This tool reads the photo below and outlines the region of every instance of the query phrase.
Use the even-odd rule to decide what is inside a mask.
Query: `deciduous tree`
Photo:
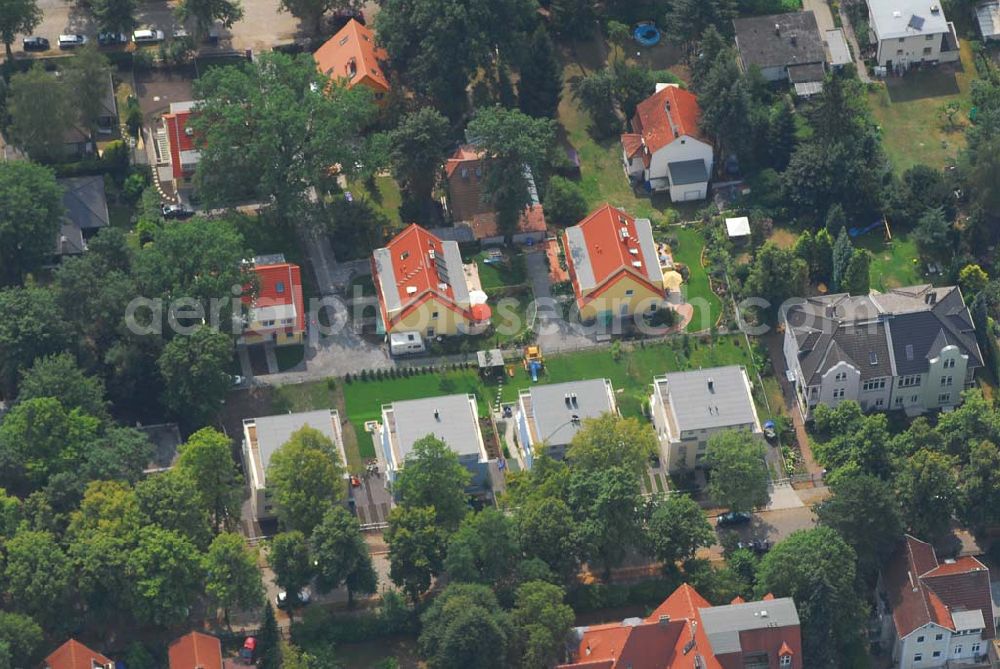
[[[227,391],[232,387],[232,376],[229,371],[233,354],[232,337],[208,326],[201,326],[190,335],[177,335],[167,343],[157,361],[157,365],[164,383],[163,403],[187,424],[194,426],[202,425],[217,414]]]
[[[38,62],[27,72],[14,74],[11,78],[7,95],[7,109],[10,117],[9,140],[34,160],[55,161],[65,154],[66,133],[75,120],[74,111],[66,85],[58,79],[54,73],[48,72]]]
[[[321,33],[323,18],[326,13],[336,10],[360,10],[364,3],[358,0],[280,0],[279,5],[280,10],[291,14],[302,21],[317,35]]]
[[[245,610],[258,607],[264,599],[264,590],[257,562],[257,550],[250,548],[240,534],[227,532],[216,535],[203,559],[203,567],[206,578],[206,592],[215,604],[223,609],[225,619],[228,626],[230,611],[234,608]]]
[[[177,6],[175,11],[178,19],[183,23],[190,19],[194,21],[196,34],[200,38],[208,34],[217,21],[227,28],[243,18],[244,12],[241,0],[182,0]]]
[[[924,540],[933,542],[946,534],[957,503],[957,486],[953,459],[944,453],[921,449],[902,462],[894,484],[903,513],[904,521],[910,533]]]
[[[712,435],[709,439],[704,463],[711,471],[708,489],[710,497],[732,511],[748,512],[767,504],[769,497],[769,486],[770,480],[765,459],[766,453],[764,445],[746,431],[729,430]]]
[[[730,32],[732,24],[732,19],[736,17],[736,8],[734,0],[675,0],[671,4],[665,20],[669,37],[675,41],[687,45],[688,49],[711,26]]]
[[[450,128],[448,120],[433,107],[423,107],[404,116],[397,127],[389,133],[389,159],[395,179],[400,185],[408,199],[413,202],[413,207],[419,211],[426,210],[432,200],[432,193],[443,162],[447,156],[450,139]]]
[[[27,161],[0,162],[0,269],[0,284],[15,284],[20,282],[24,274],[35,271],[52,253],[61,222],[63,211],[62,199],[63,193],[49,169]]]
[[[711,546],[716,539],[713,529],[707,520],[700,506],[690,496],[683,494],[671,494],[656,501],[648,521],[646,530],[650,551],[655,558],[662,561],[671,569],[675,564],[693,558],[699,548]]]
[[[562,226],[574,225],[581,221],[588,213],[587,202],[582,190],[574,181],[558,176],[551,176],[545,192],[544,201],[546,219],[551,223]]]
[[[134,588],[135,613],[141,621],[159,625],[172,624],[186,619],[196,598],[202,590],[204,578],[200,556],[194,545],[185,537],[175,532],[154,526],[140,528],[138,545],[128,557],[127,569]]]
[[[889,556],[903,532],[899,504],[891,485],[871,474],[858,474],[837,478],[831,488],[833,496],[817,508],[817,514],[822,524],[836,530],[856,554],[861,574],[867,578],[873,577]]]
[[[576,522],[568,505],[562,500],[556,497],[540,497],[524,503],[515,516],[521,545],[526,556],[540,559],[547,564],[552,571],[568,582],[575,576],[579,565],[580,546],[576,529]]]
[[[457,581],[475,582],[493,586],[495,590],[511,587],[521,554],[514,520],[496,509],[487,508],[477,513],[467,515],[449,541],[446,559],[444,565],[449,577]]]
[[[390,513],[389,526],[384,536],[389,546],[390,576],[394,583],[401,587],[413,603],[419,602],[421,595],[429,589],[432,577],[442,571],[446,541],[446,534],[436,521],[434,507],[407,506],[396,506]]]
[[[283,528],[300,530],[305,534],[311,534],[327,513],[345,493],[344,467],[333,443],[319,431],[307,426],[295,432],[271,457],[266,476],[271,497],[275,505],[275,511]]]
[[[964,522],[974,528],[983,528],[996,522],[1000,515],[1000,454],[995,444],[989,441],[982,441],[977,444],[973,444],[970,449],[969,463],[962,470],[959,486],[959,513]]]
[[[104,32],[129,34],[137,27],[136,14],[138,7],[138,0],[91,0],[90,7],[100,31]]]
[[[304,534],[297,530],[277,534],[271,541],[268,558],[275,575],[275,583],[286,592],[290,602],[294,602],[298,595],[308,584],[314,575],[313,566],[310,557],[308,543]]]
[[[0,4],[0,37],[3,41],[6,52],[6,62],[12,62],[13,56],[11,47],[18,34],[29,35],[42,22],[43,12],[38,6],[36,0],[10,0]]]
[[[855,296],[867,295],[870,290],[870,274],[871,254],[866,249],[856,248],[853,252],[842,280],[841,290]]]
[[[38,659],[38,654],[41,649],[43,640],[43,633],[41,628],[31,617],[17,613],[0,611],[0,642],[6,644],[11,662],[11,666],[33,666]]]
[[[201,505],[210,515],[213,527],[232,527],[240,516],[240,505],[242,497],[242,478],[232,457],[230,439],[212,428],[204,428],[191,435],[181,448],[177,467],[183,474],[190,476],[197,490]]]
[[[25,530],[20,531],[11,539],[5,543],[5,565],[3,571],[4,590],[13,606],[49,627],[55,627],[65,622],[64,614],[72,593],[73,576],[71,563],[53,535],[47,532]]]
[[[200,550],[205,550],[212,539],[212,527],[209,509],[203,505],[200,491],[190,471],[178,467],[165,472],[148,476],[134,487],[139,510],[147,523],[156,525],[168,530],[174,531],[186,537]]]
[[[617,465],[604,469],[592,470],[574,469],[571,476],[569,506],[576,511],[578,534],[583,555],[589,563],[602,566],[605,578],[610,576],[611,569],[619,565],[630,548],[640,546],[642,539],[639,511],[642,506],[639,478],[633,470],[621,465]]]
[[[618,466],[624,468],[638,477],[643,475],[648,469],[650,458],[657,453],[657,443],[655,433],[633,418],[622,418],[612,413],[606,413],[599,417],[586,420],[574,436],[566,454],[567,460],[574,470],[581,468],[588,471],[597,471]]]
[[[310,553],[316,566],[315,584],[320,592],[328,592],[344,584],[347,589],[349,606],[352,606],[355,592],[370,594],[375,592],[378,579],[373,567],[371,557],[356,517],[339,505],[329,509],[312,532],[309,541]]]
[[[543,118],[556,118],[563,87],[563,77],[562,68],[551,39],[543,26],[539,25],[533,33],[521,62],[521,77],[518,88],[520,110],[531,116]]]
[[[7,396],[16,396],[16,383],[21,370],[29,368],[36,359],[61,352],[70,347],[70,333],[65,323],[54,315],[59,313],[52,291],[44,288],[27,287],[0,290],[0,312],[5,315],[0,321],[0,385]]]
[[[471,473],[459,462],[457,454],[442,441],[431,434],[416,441],[407,457],[403,468],[393,485],[394,492],[398,494],[401,504],[413,507],[431,507],[434,511],[436,520],[445,531],[453,531],[468,512],[466,488],[471,478]]]
[[[464,669],[470,667],[485,669],[502,669],[508,666],[508,655],[513,635],[513,629],[508,614],[501,609],[492,591],[486,586],[478,584],[456,583],[448,586],[433,602],[421,618],[422,630],[419,640],[421,654],[426,658],[431,669]]]
[[[565,592],[561,587],[541,581],[531,581],[521,585],[516,592],[515,605],[511,612],[515,641],[515,656],[520,659],[520,666],[526,669],[540,669],[552,666],[561,659],[561,654],[575,619],[574,611],[563,602]]]
[[[781,248],[769,241],[757,252],[744,286],[744,294],[748,297],[762,298],[768,301],[771,310],[776,311],[785,300],[805,295],[808,281],[808,267],[805,261],[798,257],[793,250]]]
[[[18,399],[22,401],[43,397],[54,397],[68,410],[79,409],[84,413],[99,418],[107,418],[107,402],[105,398],[105,388],[101,379],[86,374],[77,364],[72,355],[65,352],[35,360],[34,364],[24,372],[19,386]]]
[[[78,120],[83,127],[92,133],[96,130],[98,121],[104,110],[104,103],[110,82],[109,62],[94,44],[87,44],[77,50],[66,66],[63,75],[71,93]]]

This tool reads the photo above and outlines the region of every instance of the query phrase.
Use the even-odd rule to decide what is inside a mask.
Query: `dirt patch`
[[[780,248],[785,249],[793,248],[797,240],[797,234],[789,230],[780,228],[775,228],[772,233],[769,239]]]

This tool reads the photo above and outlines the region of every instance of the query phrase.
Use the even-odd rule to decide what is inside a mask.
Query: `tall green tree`
[[[938,207],[928,210],[919,217],[911,236],[915,242],[921,255],[926,258],[943,259],[951,257],[952,244],[951,237],[951,226],[944,213],[942,208]]]
[[[15,284],[20,282],[24,274],[35,271],[52,253],[61,222],[64,209],[62,203],[63,192],[49,169],[27,161],[9,161],[0,163],[0,284]]]
[[[501,230],[511,231],[515,229],[519,217],[524,208],[532,202],[524,166],[529,167],[533,173],[539,175],[550,159],[554,146],[554,122],[550,119],[529,117],[517,110],[511,110],[500,107],[490,107],[478,111],[468,126],[467,133],[484,155],[485,167],[483,181],[483,197],[491,202],[496,210]]]
[[[82,127],[93,133],[97,128],[98,121],[104,110],[104,102],[110,83],[110,66],[107,59],[94,44],[87,44],[77,50],[63,71],[63,76],[72,93],[73,105],[77,113],[77,119]]]
[[[711,470],[708,491],[711,498],[733,511],[748,512],[767,504],[770,495],[769,490],[770,479],[765,459],[766,447],[748,432],[729,430],[712,435],[709,439],[705,457],[705,464]]]
[[[175,532],[154,526],[140,528],[138,545],[128,557],[127,572],[133,583],[136,616],[143,622],[160,625],[165,625],[185,620],[197,598],[203,590],[204,575],[200,556],[194,545],[185,537]]]
[[[325,189],[332,166],[339,165],[344,172],[353,174],[364,157],[362,144],[357,138],[376,112],[370,94],[361,86],[348,89],[318,72],[311,56],[307,54],[293,57],[278,53],[260,55],[253,64],[240,67],[210,69],[197,81],[195,93],[200,101],[198,117],[192,123],[201,153],[196,180],[203,197],[211,204],[226,205],[251,197],[272,202],[281,221],[291,223],[303,207],[311,188]],[[232,151],[231,146],[241,146],[241,151]]]
[[[274,579],[276,584],[286,592],[290,602],[295,600],[299,592],[308,585],[314,574],[312,562],[310,558],[308,542],[304,534],[297,530],[277,534],[271,541],[268,558],[275,575]]]
[[[27,287],[0,290],[0,312],[5,315],[0,321],[0,387],[8,397],[16,396],[16,383],[21,371],[30,367],[36,359],[61,352],[68,349],[71,341],[69,327],[60,319],[52,317],[59,312],[52,290],[45,288]]]
[[[841,227],[833,247],[833,256],[832,291],[838,291],[842,290],[845,279],[849,274],[849,267],[854,254],[854,249],[847,232],[846,228]]]
[[[870,289],[870,276],[871,254],[866,249],[856,248],[853,252],[842,280],[841,290],[856,296],[869,294]]]
[[[122,480],[134,483],[141,479],[152,458],[154,449],[147,435],[137,428],[112,425],[105,427],[102,434],[85,452],[83,466],[77,473],[90,480],[104,479],[115,480]]]
[[[432,203],[433,190],[450,144],[450,126],[448,120],[433,107],[422,107],[403,117],[398,126],[389,133],[389,160],[395,178],[416,211],[425,212]]]
[[[174,531],[186,537],[200,550],[207,549],[212,539],[213,532],[209,509],[203,504],[201,493],[189,469],[174,468],[168,471],[148,476],[137,483],[134,490],[139,510],[143,515],[146,523],[156,525],[165,529]]]
[[[925,449],[921,449],[902,462],[894,484],[903,513],[904,521],[910,533],[924,540],[933,542],[946,534],[957,503],[957,486],[953,459],[949,455]]]
[[[665,20],[668,36],[677,42],[685,44],[690,51],[694,42],[700,38],[710,26],[731,33],[732,19],[736,17],[736,6],[734,0],[674,0],[671,4]]]
[[[570,582],[577,573],[581,548],[573,514],[566,502],[556,497],[542,496],[530,500],[521,506],[515,517],[517,524],[520,543],[527,557],[540,559],[566,582]]]
[[[6,62],[13,61],[12,45],[18,34],[30,34],[42,22],[43,12],[38,6],[36,0],[9,0],[0,5],[0,37],[3,41],[6,52]]]
[[[6,644],[8,651],[11,666],[33,666],[38,659],[38,654],[42,647],[43,637],[42,629],[31,617],[17,613],[0,611],[0,643]]]
[[[495,596],[487,586],[478,584],[456,583],[448,586],[431,604],[421,618],[422,631],[418,641],[421,653],[427,660],[429,669],[461,669],[472,667],[483,669],[502,669],[509,666],[508,656],[514,633],[508,614],[500,608]]]
[[[9,600],[16,609],[31,616],[51,629],[61,624],[72,595],[73,574],[70,561],[52,534],[45,532],[22,530],[5,543],[5,562],[2,581]]]
[[[716,539],[713,529],[707,520],[700,506],[690,496],[683,494],[673,494],[656,500],[646,527],[647,538],[651,554],[672,569],[676,563],[692,559],[698,549],[712,545]]]
[[[602,137],[608,137],[619,131],[622,125],[616,106],[617,82],[612,71],[608,67],[590,73],[572,82],[571,90],[573,97],[590,116],[594,126],[594,133]]]
[[[767,133],[768,139],[770,166],[779,171],[786,169],[796,144],[795,108],[790,97],[785,95],[775,106],[771,111]]]
[[[521,553],[514,520],[496,509],[487,508],[477,513],[467,515],[457,530],[449,540],[447,554],[444,565],[449,577],[457,581],[476,582],[494,586],[495,590],[508,588],[512,586]]]
[[[403,505],[414,507],[431,507],[434,511],[436,520],[444,530],[450,532],[457,528],[462,519],[468,512],[466,488],[470,482],[471,474],[459,461],[457,454],[442,441],[431,434],[414,443],[402,469],[393,485],[393,489]]]
[[[267,483],[279,521],[284,528],[299,530],[309,535],[347,491],[344,477],[345,469],[333,443],[319,431],[307,426],[293,433],[289,440],[272,454],[266,475]]]
[[[215,604],[223,609],[227,625],[229,624],[230,612],[233,608],[244,610],[258,607],[264,599],[264,590],[257,562],[257,549],[248,547],[241,534],[225,532],[215,537],[203,559],[203,567],[206,579],[205,588],[208,595]]]
[[[526,114],[536,117],[556,118],[563,87],[563,77],[562,68],[551,39],[543,26],[539,25],[533,34],[525,52],[520,69],[521,77],[518,88],[520,110]]]
[[[995,444],[989,441],[982,441],[971,446],[969,462],[962,470],[959,485],[959,515],[965,523],[974,528],[984,528],[988,525],[995,523],[1000,516],[1000,452]]]
[[[854,552],[833,528],[820,527],[815,529],[797,531],[775,546],[762,560],[758,573],[758,597],[770,592],[777,597],[792,597],[797,603],[810,601],[809,611],[800,611],[804,651],[804,655],[811,658],[831,655],[821,647],[829,639],[836,645],[834,657],[843,657],[843,650],[857,642],[865,612],[857,587]],[[822,601],[810,599],[822,580],[826,598]]]
[[[402,588],[413,604],[419,602],[420,598],[430,587],[432,577],[440,573],[443,567],[446,539],[446,534],[436,521],[434,507],[420,507],[402,505],[390,510],[389,525],[384,536],[389,547],[390,575],[393,582]]]
[[[269,600],[265,605],[261,630],[257,638],[259,646],[259,658],[258,665],[263,669],[281,669],[280,634],[272,605]]]
[[[648,468],[650,459],[657,453],[658,447],[655,434],[644,425],[634,418],[622,418],[612,413],[606,413],[599,417],[585,420],[574,436],[566,454],[566,458],[572,469],[583,469],[589,471],[596,471],[616,466],[622,467],[640,477]]]
[[[91,0],[90,7],[100,31],[104,32],[129,34],[137,27],[136,15],[138,8],[138,0]]]
[[[197,490],[201,505],[209,514],[214,528],[227,527],[234,527],[240,515],[240,506],[242,499],[242,477],[237,468],[232,456],[230,438],[212,428],[203,428],[190,436],[180,450],[177,467],[183,474],[190,476]]]
[[[373,567],[371,557],[357,518],[340,505],[329,509],[312,532],[309,541],[311,555],[316,566],[315,584],[320,592],[328,592],[342,585],[346,585],[349,606],[353,606],[353,599],[356,592],[371,594],[376,591],[378,579]]]
[[[233,345],[230,336],[207,326],[200,326],[191,336],[177,335],[167,343],[157,361],[157,365],[164,383],[163,402],[176,415],[190,425],[202,425],[217,414],[227,391],[232,387],[232,377],[229,371],[233,353]]]
[[[857,474],[836,479],[831,488],[834,495],[816,509],[821,524],[835,529],[856,554],[860,573],[870,580],[890,555],[903,531],[899,505],[892,487],[889,483],[869,474]]]
[[[58,399],[67,410],[79,409],[85,414],[104,419],[108,417],[108,404],[105,398],[105,386],[101,379],[86,374],[77,364],[72,355],[65,352],[36,360],[29,370],[24,371],[19,387],[18,400],[23,401],[43,397],[52,397]]]
[[[242,3],[238,0],[182,0],[176,7],[175,12],[179,21],[184,22],[190,20],[194,22],[196,35],[200,38],[208,34],[217,21],[228,29],[236,22],[242,19],[244,14]]]
[[[10,141],[34,160],[56,161],[65,154],[66,133],[75,120],[74,109],[70,103],[70,96],[67,86],[52,73],[46,71],[41,64],[36,63],[29,71],[12,75],[7,94],[7,110],[11,120],[8,129]]]
[[[593,0],[551,0],[549,7],[552,25],[556,33],[561,36],[572,39],[585,39],[593,34],[596,23],[596,14]]]
[[[769,240],[757,253],[751,266],[749,274],[744,284],[744,294],[748,297],[759,297],[768,301],[771,309],[776,311],[784,301],[791,298],[805,296],[807,286],[809,269],[805,261],[798,257],[794,250],[781,248]]]
[[[574,225],[582,220],[588,213],[587,200],[582,190],[575,182],[555,174],[549,180],[544,197],[545,212],[547,221],[560,226],[567,226]]]
[[[559,661],[575,619],[574,611],[563,602],[565,592],[561,587],[541,581],[531,581],[521,585],[516,592],[515,605],[511,612],[514,634],[516,656],[520,658],[520,666],[526,669],[540,669],[552,666]]]
[[[306,24],[316,36],[322,32],[323,16],[333,10],[360,10],[364,3],[357,0],[280,0],[279,5],[280,10],[291,14]]]
[[[642,531],[639,513],[642,506],[639,479],[633,470],[621,465],[617,465],[604,469],[592,470],[576,469],[571,474],[569,505],[576,512],[578,533],[583,556],[589,564],[600,565],[607,580],[613,567],[620,565],[630,548],[642,546]]]

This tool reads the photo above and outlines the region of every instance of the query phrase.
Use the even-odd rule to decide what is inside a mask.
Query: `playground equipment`
[[[537,382],[540,373],[544,367],[544,359],[540,347],[536,345],[526,347],[523,363],[525,369],[531,377],[532,382]]]
[[[637,25],[633,32],[633,37],[637,43],[645,47],[652,47],[659,43],[661,36],[659,29],[651,22],[642,22]]]

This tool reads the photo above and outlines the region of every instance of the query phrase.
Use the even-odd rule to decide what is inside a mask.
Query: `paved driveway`
[[[803,11],[813,11],[816,18],[819,30],[821,35],[828,30],[832,30],[836,28],[830,8],[826,0],[803,0]]]
[[[537,342],[544,352],[553,352],[561,350],[572,350],[597,346],[599,344],[585,326],[577,322],[568,322],[564,316],[570,312],[571,302],[556,301],[551,294],[551,286],[545,252],[539,251],[532,251],[525,254],[527,274],[532,287],[537,308],[537,316],[535,327],[537,334]]]

